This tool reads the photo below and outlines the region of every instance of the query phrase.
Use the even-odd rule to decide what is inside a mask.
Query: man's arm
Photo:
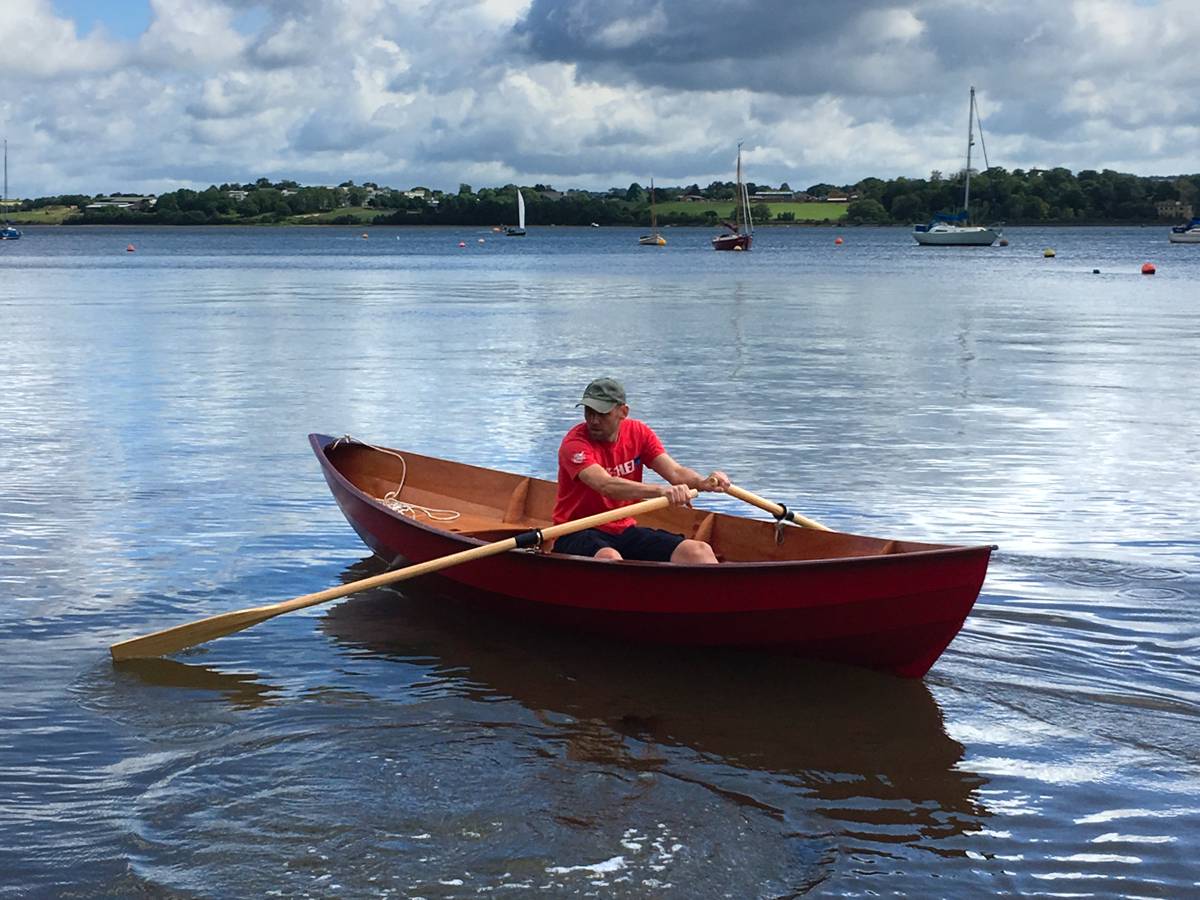
[[[701,475],[696,471],[677,462],[668,453],[664,452],[648,463],[648,466],[665,480],[674,485],[681,485],[703,491],[723,492],[730,484],[728,476],[720,470],[715,470],[706,477]]]
[[[576,477],[587,486],[608,498],[615,500],[641,500],[667,496],[672,505],[686,504],[690,499],[688,486],[681,483],[662,485],[648,484],[610,475],[600,464],[593,464],[580,471]]]

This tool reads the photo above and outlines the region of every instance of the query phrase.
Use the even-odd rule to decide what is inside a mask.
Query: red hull
[[[751,250],[752,236],[748,234],[729,234],[727,235],[719,235],[713,238],[712,242],[714,250]]]
[[[512,617],[634,641],[765,649],[883,669],[907,677],[921,677],[959,631],[981,588],[992,547],[948,547],[854,557],[758,562],[729,562],[716,567],[633,562],[612,563],[558,554],[513,551],[456,566],[431,577],[451,582],[475,602]],[[333,438],[313,434],[310,439],[329,487],[346,518],[369,548],[390,565],[430,560],[489,542],[399,515],[351,482],[331,458]],[[825,533],[823,540],[872,541],[876,540]],[[753,522],[772,533],[771,523]],[[355,474],[361,481],[361,454]]]

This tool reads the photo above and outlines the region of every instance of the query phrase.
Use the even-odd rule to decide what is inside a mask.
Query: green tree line
[[[1153,222],[1158,218],[1157,204],[1166,200],[1194,204],[1200,193],[1200,174],[1173,177],[1139,176],[1107,170],[1084,170],[1076,174],[1065,168],[1008,171],[997,166],[971,175],[970,217],[977,222],[1084,224]],[[936,213],[951,213],[962,209],[964,174],[948,179],[935,172],[929,179],[898,178],[888,181],[869,177],[852,188],[859,196],[848,208],[848,219],[856,223],[903,224],[928,220]]]
[[[20,208],[30,210],[50,205],[68,205],[79,209],[65,224],[153,224],[176,225],[275,223],[320,216],[323,222],[353,224],[490,226],[516,223],[516,184],[477,190],[464,183],[457,192],[423,191],[422,197],[349,181],[335,187],[304,187],[292,181],[272,182],[262,177],[253,183],[214,185],[203,191],[185,189],[164,193],[150,209],[86,208],[95,198],[74,194],[23,201]],[[1065,168],[1013,170],[994,167],[971,175],[971,218],[978,222],[1083,224],[1152,222],[1158,219],[1157,203],[1177,200],[1200,207],[1200,174],[1165,177],[1085,170],[1076,174]],[[888,180],[871,177],[849,185],[814,184],[804,192],[819,200],[834,193],[854,196],[847,208],[847,221],[863,224],[908,224],[930,219],[934,214],[956,212],[962,205],[964,172],[947,178],[934,171],[928,179],[897,178]],[[604,192],[556,191],[547,185],[522,186],[529,225],[641,225],[649,220],[650,190],[636,183]],[[732,202],[737,188],[733,182],[714,182],[702,189],[698,184],[653,189],[657,204],[690,197],[712,202]],[[677,209],[658,217],[662,225],[712,225],[715,214],[699,203],[696,210]],[[769,203],[755,204],[756,221],[795,222],[793,213],[774,211]],[[748,190],[791,190],[786,183],[778,187],[749,183]],[[347,206],[367,211],[338,213]]]

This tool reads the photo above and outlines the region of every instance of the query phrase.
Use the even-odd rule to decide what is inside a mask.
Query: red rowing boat
[[[886,670],[905,677],[922,677],[960,630],[980,591],[993,547],[926,544],[794,527],[693,508],[671,507],[639,518],[639,524],[668,529],[710,543],[722,565],[710,566],[623,561],[609,562],[539,550],[514,550],[456,565],[432,577],[477,605],[519,619],[630,640],[686,645],[739,647],[790,653]],[[326,480],[344,515],[370,549],[390,565],[423,562],[549,526],[556,490],[553,482],[313,433],[309,438]]]

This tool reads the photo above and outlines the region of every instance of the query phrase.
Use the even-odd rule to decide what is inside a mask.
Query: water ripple
[[[1010,247],[971,254],[922,252],[901,229],[768,229],[752,254],[712,254],[704,229],[678,229],[666,254],[645,255],[623,229],[542,229],[525,241],[459,242],[455,229],[374,230],[366,242],[358,229],[61,229],[34,229],[2,252],[0,437],[10,451],[0,472],[0,629],[8,686],[0,701],[0,872],[0,894],[423,896],[793,896],[810,893],[969,896],[1055,894],[1193,895],[1200,817],[1200,521],[1189,484],[1200,483],[1197,393],[1188,391],[1200,347],[1191,297],[1200,257],[1167,251],[1155,229],[1013,229]],[[651,422],[681,462],[729,470],[738,483],[837,528],[897,538],[1000,545],[974,612],[924,683],[752,655],[619,648],[483,619],[433,593],[383,591],[278,619],[164,661],[110,666],[110,642],[209,614],[308,593],[376,570],[331,500],[303,437],[317,429],[549,478],[580,387],[601,371],[625,378],[634,415]],[[1164,258],[1154,280],[1136,274],[1152,248]],[[703,498],[708,507],[755,516],[730,498]]]

